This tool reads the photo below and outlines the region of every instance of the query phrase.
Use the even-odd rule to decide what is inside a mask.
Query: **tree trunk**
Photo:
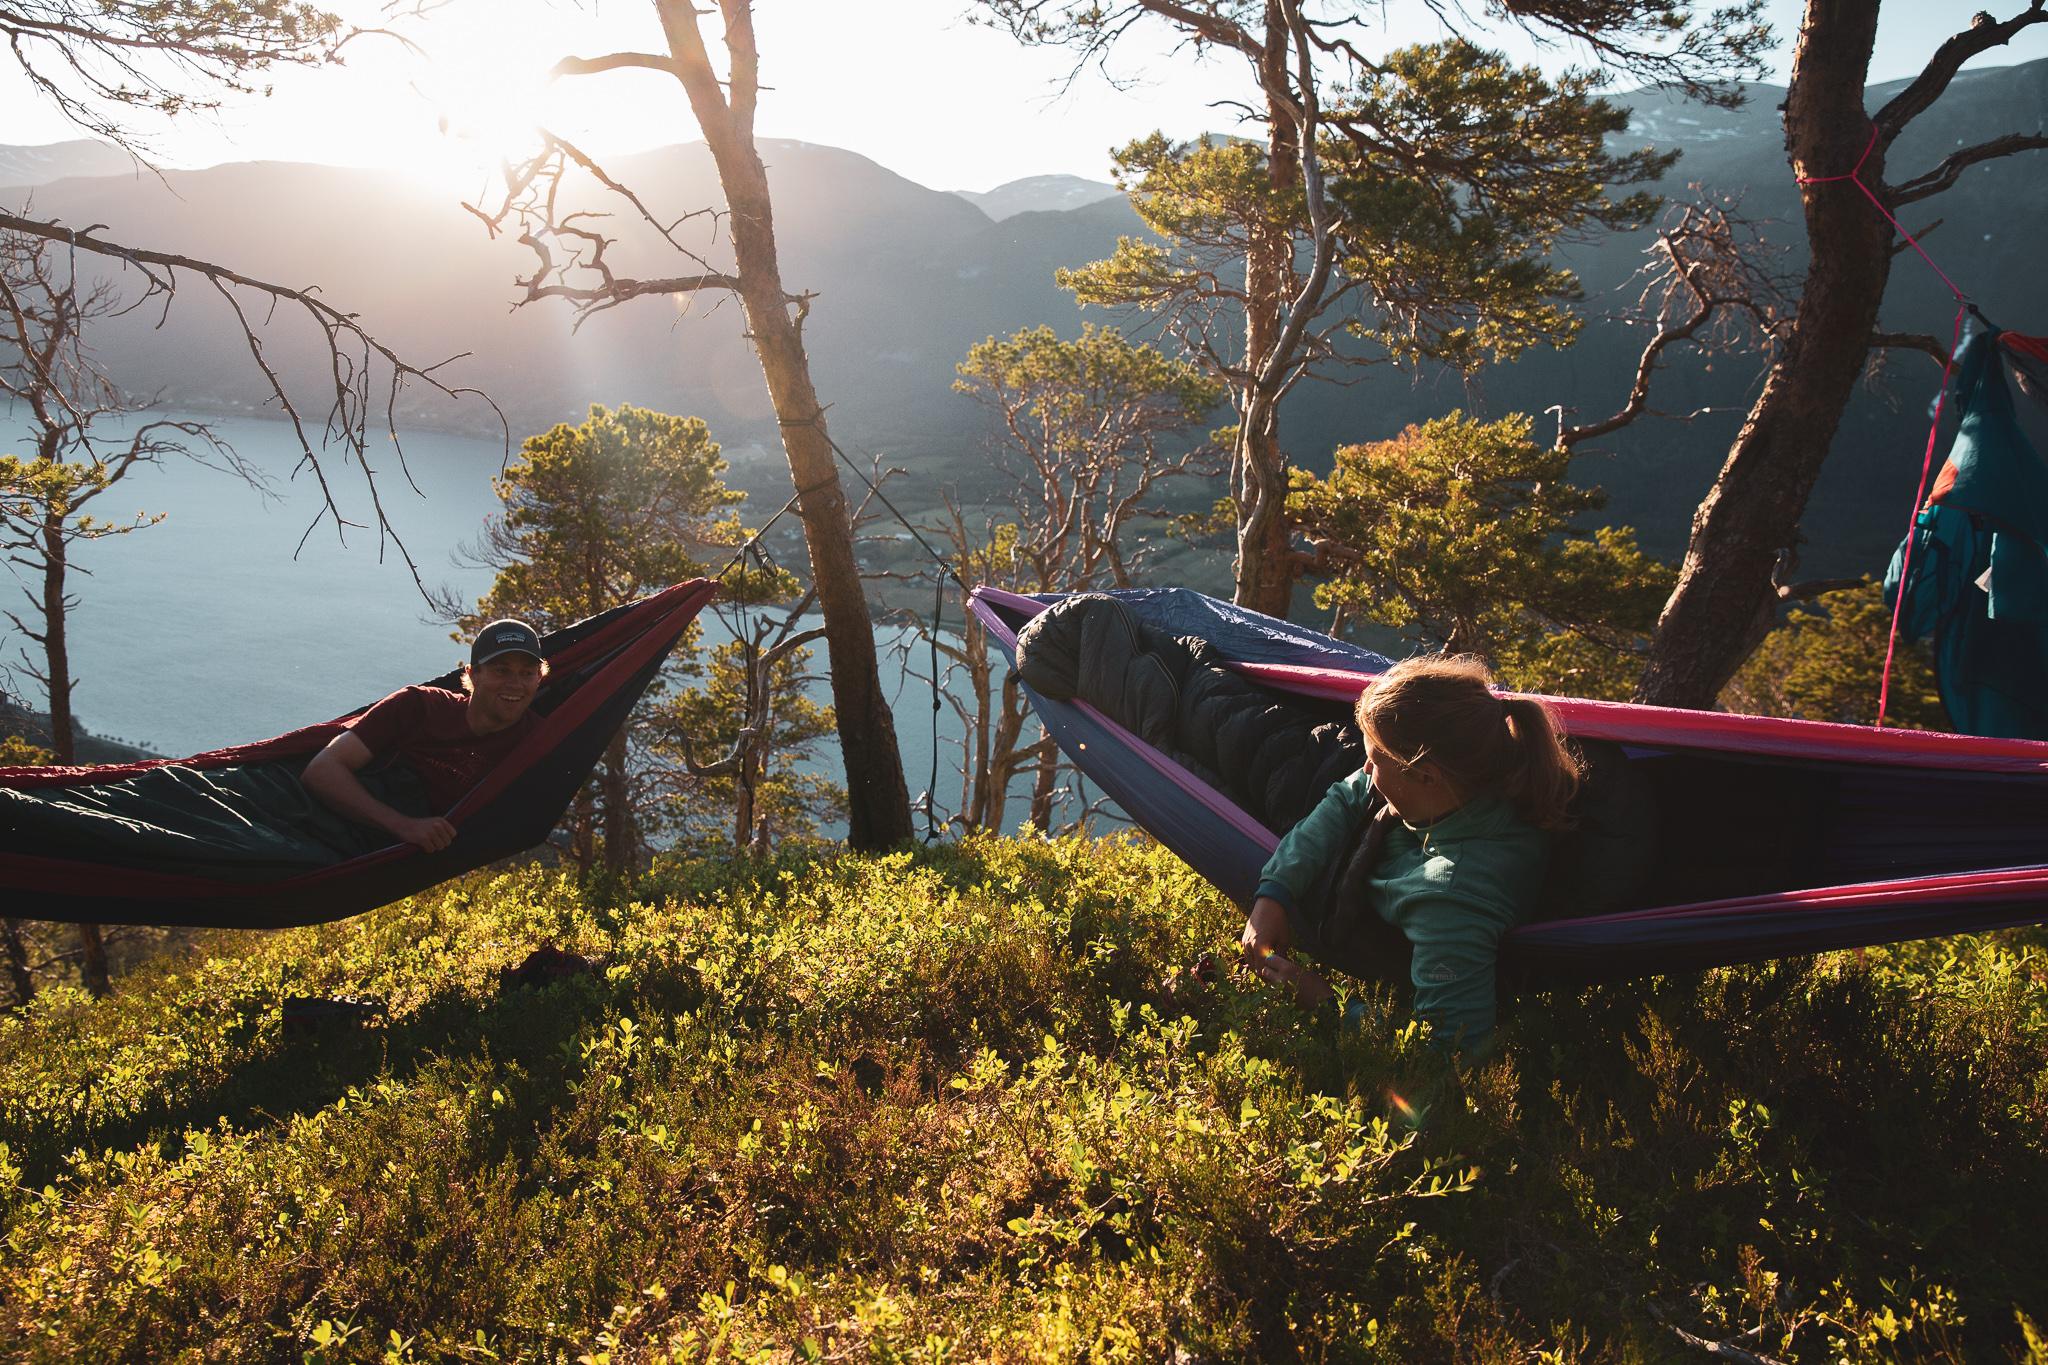
[[[873,627],[855,559],[850,515],[808,365],[800,328],[780,276],[768,180],[753,137],[753,109],[758,86],[758,61],[748,0],[721,0],[732,70],[723,86],[711,66],[698,25],[698,11],[682,0],[661,0],[658,9],[678,71],[717,167],[726,199],[741,301],[774,408],[795,487],[825,631],[837,729],[844,758],[849,818],[848,844],[857,849],[876,850],[907,842],[913,837],[908,792],[891,714],[881,685]]]
[[[993,769],[994,679],[988,652],[986,630],[970,612],[966,618],[962,644],[975,706],[973,740],[974,747],[970,760],[969,787],[962,809],[963,822],[972,829],[990,829],[992,812],[999,819],[1000,801],[993,785],[995,777]]]
[[[72,680],[69,676],[66,590],[68,544],[64,533],[67,508],[45,519],[42,529],[43,578],[41,596],[44,633],[44,659],[54,763],[67,766],[77,763],[75,724],[71,708]]]
[[[623,729],[613,735],[605,751],[600,781],[603,797],[604,860],[607,871],[629,876],[637,867],[640,848],[640,835],[633,805],[627,766],[627,736]]]
[[[1030,821],[1042,836],[1050,833],[1053,816],[1053,802],[1056,789],[1057,751],[1049,745],[1039,758],[1030,809]],[[1041,738],[1047,734],[1041,728]]]
[[[1280,445],[1279,394],[1258,379],[1282,337],[1286,305],[1294,283],[1294,236],[1289,224],[1268,221],[1250,235],[1246,260],[1246,346],[1243,361],[1245,376],[1233,393],[1240,425],[1232,456],[1231,491],[1238,510],[1234,600],[1237,605],[1285,619],[1290,610],[1292,581],[1285,510],[1287,487],[1286,457]],[[1268,176],[1274,190],[1283,194],[1301,182],[1300,154],[1291,115],[1269,95],[1266,123],[1269,129]],[[1263,78],[1268,90],[1285,87],[1290,38],[1279,0],[1267,0]]]
[[[758,763],[752,744],[743,744],[734,775],[734,851],[743,854],[754,844],[756,835],[756,799]]]
[[[743,299],[778,418],[793,479],[804,493],[800,504],[815,585],[824,621],[837,728],[843,751],[849,806],[849,843],[856,849],[882,849],[912,838],[908,792],[891,713],[881,686],[873,628],[854,553],[847,502],[836,470],[797,327],[788,314],[779,279],[773,272],[772,239],[765,244],[770,278],[758,289],[743,264],[742,277],[751,281]],[[732,232],[742,262],[747,259],[748,213],[736,203]]]
[[[1844,179],[1801,187],[1811,259],[1793,328],[1707,497],[1697,511],[1679,581],[1659,620],[1637,700],[1664,705],[1709,709],[1756,642],[1756,625],[1776,608],[1771,575],[1780,554],[1794,544],[1801,517],[1868,353],[1890,267],[1891,226],[1852,181]],[[1784,115],[1793,174],[1810,179],[1848,175],[1871,140],[1864,107],[1864,87],[1879,7],[1871,0],[1810,0],[1797,47]],[[1862,164],[1862,178],[1874,188],[1882,184],[1885,148],[1879,144]]]
[[[0,949],[4,949],[8,977],[14,992],[14,1002],[17,1007],[26,1005],[34,998],[35,982],[30,970],[26,945],[21,934],[19,922],[13,919],[0,920]]]
[[[1286,457],[1278,445],[1278,403],[1254,397],[1241,417],[1239,436],[1233,454],[1232,490],[1239,509],[1234,601],[1237,605],[1285,620],[1289,615],[1294,577],[1289,558],[1289,528],[1285,513],[1287,481]]]
[[[1011,675],[1005,677],[989,759],[990,773],[988,806],[985,815],[985,828],[1000,833],[1004,827],[1010,783],[1023,766],[1016,752],[1027,715],[1020,684],[1011,681]]]
[[[588,873],[596,864],[596,803],[590,786],[587,782],[578,792],[574,801],[570,821],[570,857],[581,872]]]
[[[68,507],[46,519],[43,526],[43,565],[42,604],[44,635],[44,660],[53,756],[58,765],[76,764],[76,730],[70,702],[74,684],[69,674],[66,587],[68,543],[64,534]],[[102,932],[96,924],[77,925],[81,954],[81,971],[84,985],[97,998],[111,991],[110,972]]]
[[[110,971],[101,927],[95,924],[79,924],[78,933],[82,951],[81,970],[84,986],[96,997],[103,997],[111,993]]]

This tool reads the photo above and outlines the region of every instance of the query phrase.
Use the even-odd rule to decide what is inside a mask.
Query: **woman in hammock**
[[[1355,715],[1367,748],[1364,768],[1332,786],[1319,805],[1287,834],[1266,864],[1242,938],[1246,958],[1266,979],[1291,986],[1306,1004],[1332,995],[1322,974],[1292,959],[1296,949],[1334,967],[1413,983],[1415,1014],[1429,1025],[1434,1046],[1471,1052],[1487,1046],[1496,1019],[1495,968],[1500,937],[1535,912],[1549,855],[1548,830],[1562,829],[1581,768],[1543,702],[1496,696],[1485,664],[1469,657],[1414,657],[1395,666],[1362,696]]]

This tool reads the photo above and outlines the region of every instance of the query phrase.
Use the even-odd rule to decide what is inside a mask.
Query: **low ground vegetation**
[[[1459,1074],[1433,1059],[1387,994],[1365,993],[1363,1027],[1340,1027],[1224,970],[1205,983],[1185,970],[1204,952],[1226,961],[1235,930],[1227,904],[1165,852],[1138,843],[982,838],[890,857],[784,850],[768,861],[659,864],[629,900],[540,867],[486,874],[340,925],[222,936],[136,969],[107,1000],[53,987],[0,1026],[0,1357],[31,1360],[352,1361],[957,1360],[1686,1360],[1708,1345],[1783,1361],[2047,1359],[2048,939],[2038,933],[1961,939],[1523,999],[1497,1058]],[[287,1032],[279,1004],[297,995],[380,997],[382,1020]],[[533,988],[500,976],[543,943],[588,955],[601,970]]]

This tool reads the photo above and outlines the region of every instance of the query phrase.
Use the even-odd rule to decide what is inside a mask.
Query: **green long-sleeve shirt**
[[[1389,821],[1386,840],[1367,878],[1369,910],[1400,930],[1413,945],[1414,1008],[1440,1046],[1473,1049],[1487,1042],[1496,1019],[1495,972],[1499,940],[1508,929],[1530,917],[1537,903],[1549,852],[1546,835],[1520,818],[1506,800],[1488,798],[1473,801],[1421,829],[1400,820]],[[1331,861],[1343,855],[1360,823],[1369,816],[1370,778],[1363,770],[1332,786],[1317,807],[1288,833],[1263,868],[1258,893],[1295,910]]]

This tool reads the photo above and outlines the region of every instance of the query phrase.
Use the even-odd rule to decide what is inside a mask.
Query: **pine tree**
[[[524,441],[520,456],[493,482],[505,511],[486,527],[477,557],[498,572],[489,590],[469,612],[450,612],[466,634],[497,617],[515,616],[545,632],[708,572],[698,552],[735,543],[741,533],[731,510],[746,497],[721,481],[727,466],[701,418],[674,416],[629,405],[610,410],[595,404],[583,424],[558,426]],[[573,845],[580,860],[590,862],[600,835],[606,867],[628,872],[640,857],[645,838],[636,813],[629,724],[606,749],[593,789],[580,797],[571,816]],[[698,634],[693,625],[682,647],[693,654]]]
[[[1531,420],[1518,414],[1485,424],[1455,411],[1380,442],[1342,447],[1327,479],[1296,471],[1289,509],[1315,548],[1314,566],[1326,579],[1316,587],[1316,604],[1337,611],[1340,623],[1364,621],[1401,631],[1431,647],[1486,656],[1509,685],[1530,690],[1609,698],[1626,697],[1639,670],[1638,658],[1672,579],[1672,569],[1639,550],[1627,528],[1601,528],[1588,535],[1573,520],[1605,506],[1604,493],[1567,482],[1570,452],[1531,441]]]
[[[1083,302],[1154,313],[1189,355],[1227,385],[1236,411],[1229,491],[1235,536],[1237,603],[1284,617],[1297,571],[1286,514],[1290,460],[1281,437],[1281,402],[1304,377],[1344,364],[1435,359],[1466,368],[1540,344],[1568,344],[1578,325],[1563,306],[1577,296],[1577,280],[1549,260],[1557,243],[1596,230],[1640,227],[1655,209],[1649,196],[1608,191],[1657,177],[1671,158],[1646,151],[1610,155],[1607,139],[1626,130],[1626,112],[1596,95],[1603,75],[1581,69],[1550,78],[1458,37],[1369,58],[1360,50],[1381,5],[1269,0],[982,0],[989,17],[1027,43],[1069,45],[1091,64],[1148,16],[1176,28],[1197,52],[1244,61],[1258,100],[1243,110],[1257,137],[1176,144],[1156,134],[1117,153],[1117,181],[1161,243],[1125,239],[1113,257],[1061,276]],[[1676,81],[1697,94],[1723,73],[1754,70],[1767,35],[1754,0],[1699,15],[1672,0],[1523,0],[1493,15],[1584,42],[1608,67]],[[1433,15],[1456,31],[1467,18],[1431,3]]]
[[[1875,721],[1892,614],[1876,581],[1866,578],[1861,586],[1824,593],[1810,606],[1794,606],[1784,623],[1770,632],[1721,694],[1720,706],[1731,711],[1868,726]],[[1940,699],[1930,646],[1923,642],[1900,642],[1895,653],[1885,725],[1939,731],[1951,729]]]

